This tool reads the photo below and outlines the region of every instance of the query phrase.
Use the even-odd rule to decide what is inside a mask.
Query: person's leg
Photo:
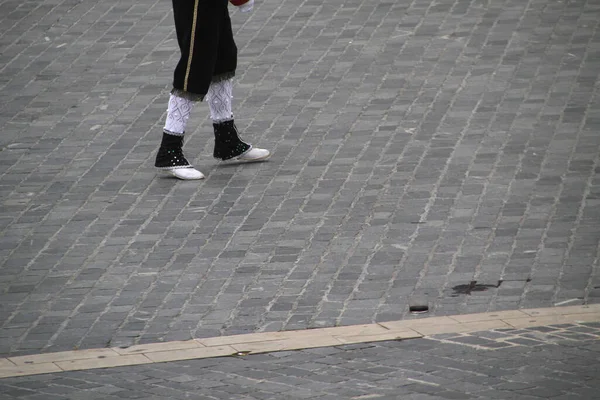
[[[182,148],[186,124],[195,101],[201,101],[208,95],[212,100],[209,104],[215,132],[215,157],[222,160],[234,158],[244,161],[256,161],[268,158],[270,154],[268,150],[254,148],[240,139],[233,121],[233,115],[231,111],[232,81],[237,65],[237,48],[234,40],[228,8],[228,0],[173,0],[173,6],[176,30],[181,56],[174,73],[173,86],[161,146],[157,154],[155,166],[168,172],[181,179],[202,179],[204,175],[192,167],[183,154]]]
[[[223,16],[222,9],[227,10],[227,3],[222,0],[172,0],[176,33],[181,55],[180,59],[174,71],[173,88],[170,98],[161,145],[157,154],[155,166],[181,179],[202,179],[204,175],[192,167],[184,156],[182,149],[186,123],[193,108],[194,102],[203,100],[207,92],[212,79],[218,52],[218,45]]]
[[[169,101],[166,120],[163,133],[161,144],[156,156],[155,167],[165,171],[181,179],[202,179],[204,176],[201,172],[193,168],[184,155],[182,149],[184,136],[186,125],[193,107],[194,103],[190,100],[171,95]]]
[[[210,114],[213,123],[218,123],[234,119],[233,118],[232,106],[233,92],[233,84],[232,79],[228,79],[212,83],[209,87],[206,100],[209,106]]]
[[[234,121],[232,109],[232,94],[233,84],[231,79],[211,83],[207,96],[207,101],[209,105],[211,118],[213,123],[215,138],[215,143],[213,155],[216,159],[223,160],[229,160],[235,158],[241,161],[259,161],[268,158],[271,153],[267,150],[253,147],[241,139]]]
[[[208,90],[207,97],[214,129],[215,141],[213,156],[220,160],[227,160],[235,158],[242,161],[259,161],[268,158],[270,154],[269,150],[255,148],[241,139],[234,121],[232,109],[232,102],[233,82],[227,71],[235,70],[237,66],[237,49],[234,39],[229,14],[227,9],[223,16],[223,22],[219,37],[219,44],[214,75]]]
[[[230,22],[227,4],[227,0],[173,0],[173,6],[177,37],[181,55],[180,59],[175,69],[172,94],[194,101],[202,101],[207,93],[209,86],[216,76],[220,76],[224,79],[234,77],[237,59],[237,49],[230,49],[226,57],[227,62],[222,62],[223,56],[220,44],[224,25],[230,27]]]

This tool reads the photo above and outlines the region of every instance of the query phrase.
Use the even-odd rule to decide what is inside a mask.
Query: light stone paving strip
[[[61,372],[146,364],[206,358],[243,355],[343,345],[348,344],[421,338],[425,336],[446,333],[460,333],[477,332],[495,329],[515,329],[578,322],[600,322],[600,304],[591,305],[519,310],[452,316],[436,317],[371,324],[309,330],[258,333],[133,346],[126,348],[95,349],[52,353],[0,359],[0,378]]]
[[[600,85],[600,3],[596,0],[547,1],[543,0],[345,0],[339,3],[304,0],[258,0],[255,12],[245,15],[230,9],[241,58],[236,83],[236,116],[245,139],[271,148],[275,155],[268,163],[240,166],[212,161],[212,130],[205,105],[199,105],[190,121],[185,153],[207,176],[202,182],[180,182],[158,176],[153,168],[174,69],[179,54],[169,1],[0,0],[0,169],[0,358],[218,337],[269,331],[289,331],[414,319],[408,307],[426,300],[432,317],[600,302],[600,173]]]

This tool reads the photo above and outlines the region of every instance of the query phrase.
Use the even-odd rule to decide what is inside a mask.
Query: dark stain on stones
[[[491,288],[499,288],[503,281],[500,279],[496,285],[488,284],[478,284],[477,281],[472,281],[468,284],[462,285],[458,285],[453,288],[454,292],[453,297],[455,297],[461,294],[471,295],[472,292],[480,292],[485,291]]]

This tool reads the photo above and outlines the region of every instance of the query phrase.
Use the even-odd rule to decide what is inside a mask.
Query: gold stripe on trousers
[[[190,46],[186,71],[184,82],[183,90],[188,92],[188,84],[189,76],[191,71],[191,67],[193,56],[194,47],[195,39],[195,34],[197,22],[199,0],[195,0],[194,7],[194,14],[193,18],[191,35]]]

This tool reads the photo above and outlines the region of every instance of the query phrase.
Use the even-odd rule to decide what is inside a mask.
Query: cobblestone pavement
[[[299,399],[348,400],[352,399],[403,400],[479,399],[526,400],[552,399],[557,400],[598,399],[600,357],[600,323],[549,326],[522,330],[490,331],[467,335],[441,335],[426,339],[372,343],[240,357],[199,360],[110,369],[35,376],[0,380],[0,399],[44,400],[189,399],[234,399],[238,400]]]
[[[261,0],[252,14],[232,14],[241,53],[235,92],[236,119],[250,141],[275,150],[270,162],[249,165],[217,164],[211,157],[212,134],[205,104],[199,105],[191,120],[186,151],[208,178],[201,182],[183,182],[158,176],[151,166],[161,135],[172,71],[178,55],[169,1],[0,0],[0,355],[14,355],[224,335],[386,321],[407,318],[410,302],[430,302],[430,316],[543,306],[599,302],[600,290],[598,259],[600,200],[599,157],[600,102],[597,79],[600,72],[600,2],[596,0],[350,0],[327,2],[307,0]],[[409,344],[392,343],[355,349],[362,357],[373,351],[393,355],[388,360],[410,366],[419,354]],[[179,363],[171,368],[178,373],[190,367],[243,365],[244,360]],[[423,340],[420,346],[435,359],[458,345]],[[77,379],[102,380],[92,373],[60,375],[67,385],[91,385]],[[252,358],[266,367],[286,363],[286,354]],[[138,367],[152,380],[169,383],[160,369]],[[343,360],[350,348],[326,350],[322,359]],[[591,363],[585,346],[564,349]],[[464,347],[465,355],[481,363],[488,359]],[[288,356],[297,364],[313,351]],[[423,390],[440,390],[438,386],[413,384]],[[128,377],[123,369],[118,376],[126,386]]]

